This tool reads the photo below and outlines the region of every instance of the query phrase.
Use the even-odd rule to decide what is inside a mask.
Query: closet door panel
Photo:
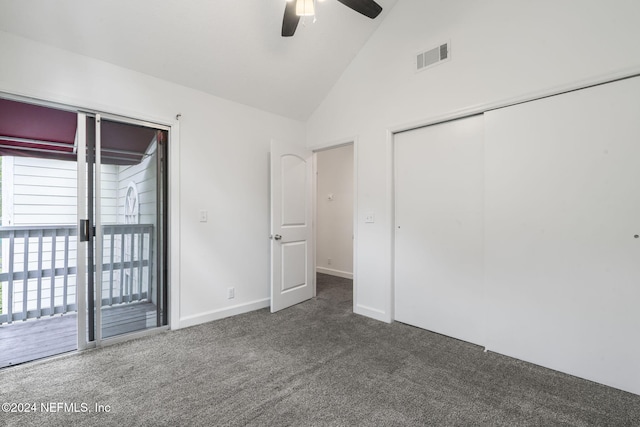
[[[637,338],[640,325],[640,237],[640,175],[640,78],[634,78],[543,99],[485,113],[486,150],[485,157],[485,252],[487,332],[487,349],[640,394],[640,342]]]
[[[475,116],[398,134],[395,138],[395,204],[396,208],[395,241],[395,319],[399,321],[480,345],[483,341],[483,312],[482,307],[483,251],[483,116]]]

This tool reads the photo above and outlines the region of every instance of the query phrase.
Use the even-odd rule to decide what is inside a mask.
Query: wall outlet
[[[233,287],[231,287],[227,289],[227,298],[230,299],[234,299],[235,295],[235,288]]]
[[[369,212],[365,214],[365,223],[374,223],[375,221],[375,215],[373,212]]]
[[[332,259],[330,258],[328,258],[327,263],[328,265],[332,265]]]
[[[207,222],[208,220],[208,212],[205,210],[200,210],[199,213],[199,218],[200,222]]]

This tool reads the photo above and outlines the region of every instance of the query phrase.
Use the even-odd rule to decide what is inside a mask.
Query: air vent
[[[416,55],[415,68],[416,71],[422,71],[433,66],[441,63],[446,61],[450,59],[450,42],[448,42],[438,46],[425,51],[421,52]]]

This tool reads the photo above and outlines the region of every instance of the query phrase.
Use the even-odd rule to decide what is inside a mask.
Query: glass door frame
[[[156,327],[144,329],[104,339],[102,334],[102,263],[92,260],[103,260],[102,197],[101,191],[102,185],[102,150],[101,127],[102,119],[127,124],[152,128],[164,132],[169,137],[171,133],[171,126],[109,114],[79,111],[77,133],[78,191],[78,215],[79,221],[77,254],[78,335],[78,350],[99,346],[106,342],[116,342],[134,336],[143,335],[169,329],[169,313],[168,240],[169,236],[168,173],[168,139],[162,144],[158,141],[156,147],[157,157],[156,182],[156,215],[157,221],[155,245],[157,257],[155,274],[157,294]],[[94,117],[95,133],[88,138],[87,118]],[[86,226],[88,241],[81,241],[80,236]],[[93,203],[87,203],[91,199],[95,200],[95,209]],[[88,219],[88,224],[81,221]]]
[[[77,168],[77,214],[78,222],[77,255],[76,291],[77,299],[77,347],[79,351],[95,346],[95,343],[90,344],[86,334],[88,329],[87,322],[87,253],[89,242],[80,240],[80,232],[83,226],[81,219],[88,218],[87,209],[87,187],[86,130],[87,114],[78,111],[77,116],[78,118],[76,136]]]

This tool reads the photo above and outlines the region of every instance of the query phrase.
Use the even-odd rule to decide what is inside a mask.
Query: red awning
[[[101,151],[102,163],[109,164],[127,165],[140,163],[143,159],[148,149],[154,138],[159,131],[153,128],[106,120],[101,120]]]
[[[0,99],[0,156],[14,155],[55,158],[71,160],[75,160],[74,145],[77,123],[77,117],[76,113],[4,99]]]
[[[76,161],[75,139],[77,124],[77,113],[12,100],[0,99],[0,156],[23,156]],[[107,120],[101,120],[102,163],[107,164],[115,164],[126,165],[139,163],[143,158],[157,131],[156,129]],[[89,123],[87,129],[93,129],[93,118],[88,118]]]

